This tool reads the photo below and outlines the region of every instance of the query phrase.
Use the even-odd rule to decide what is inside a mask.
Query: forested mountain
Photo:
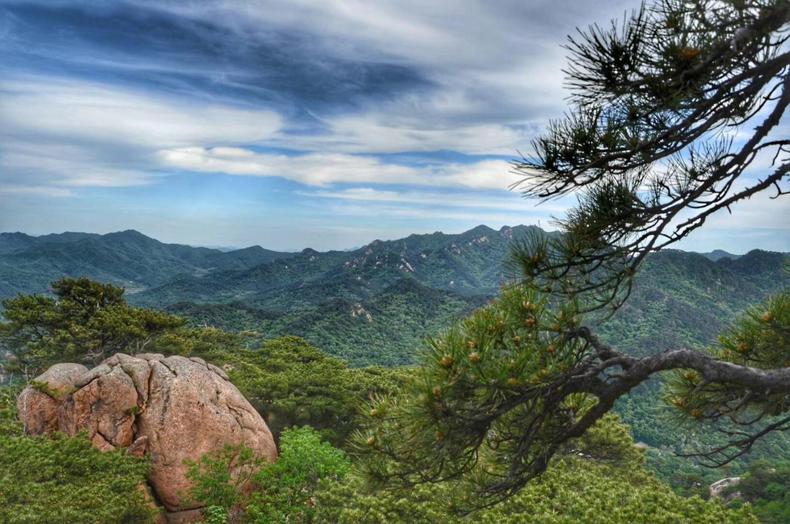
[[[725,258],[734,259],[738,258],[739,256],[720,249],[717,249],[710,252],[704,253],[700,253],[705,257],[715,261]]]
[[[639,356],[677,348],[704,348],[710,345],[738,314],[766,297],[790,286],[789,257],[785,254],[755,250],[738,257],[721,257],[714,262],[706,255],[667,249],[649,257],[637,277],[634,292],[614,317],[604,322],[597,328],[606,340],[622,351]],[[751,458],[766,457],[785,460],[789,458],[790,438],[785,434],[776,434],[758,443],[753,453],[743,461],[737,461],[724,470],[699,467],[694,461],[678,458],[675,453],[687,453],[724,443],[724,436],[709,428],[699,431],[677,425],[677,418],[666,403],[655,400],[661,396],[661,381],[653,380],[639,387],[618,404],[617,412],[631,428],[635,440],[648,444],[648,462],[661,478],[675,486],[693,490],[696,485],[705,486],[727,474],[739,474]]]
[[[84,276],[126,287],[130,293],[163,283],[181,273],[196,275],[205,274],[211,271],[246,268],[292,255],[264,249],[258,246],[227,252],[214,249],[162,243],[133,230],[102,235],[71,232],[34,237],[21,233],[0,233],[0,298],[7,298],[18,293],[45,292],[51,282],[63,276]]]
[[[126,287],[128,299],[132,304],[163,308],[186,317],[195,324],[256,332],[262,338],[299,334],[331,354],[346,358],[352,365],[412,363],[421,339],[434,334],[496,296],[510,275],[506,262],[512,241],[546,233],[534,226],[504,227],[498,231],[482,225],[461,234],[423,234],[390,241],[376,241],[355,250],[319,252],[308,248],[296,254],[272,251],[256,246],[229,252],[160,242],[133,230],[103,235],[72,233],[34,237],[18,233],[0,233],[0,299],[20,293],[45,292],[51,282],[63,276],[84,276]],[[754,251],[740,257],[720,252],[701,254],[672,250],[650,256],[639,276],[632,296],[619,313],[599,328],[610,342],[638,355],[684,345],[700,346],[709,343],[736,313],[790,283],[790,274],[783,270],[785,254]]]
[[[398,280],[407,277],[431,288],[462,294],[483,294],[494,295],[505,278],[502,262],[507,256],[512,239],[542,233],[539,228],[532,226],[505,227],[497,231],[485,226],[478,227],[457,235],[440,233],[413,235],[403,239],[390,241],[375,241],[354,251],[333,251],[321,253],[308,248],[295,255],[241,270],[215,271],[207,275],[183,275],[164,284],[141,293],[134,299],[137,303],[162,306],[182,301],[211,302],[226,302],[243,299],[245,303],[263,307],[279,307],[322,302],[329,298],[365,299],[374,296]]]
[[[368,299],[360,300],[320,295],[337,287],[310,288],[316,295],[314,303],[300,303],[309,296],[307,289],[302,299],[295,295],[298,304],[281,309],[263,309],[240,301],[224,304],[181,302],[168,306],[167,310],[190,319],[194,325],[220,327],[224,329],[249,331],[267,337],[296,333],[317,345],[329,353],[343,358],[354,365],[379,364],[389,366],[413,363],[416,351],[426,337],[436,335],[457,320],[489,301],[489,295],[465,295],[428,287],[406,276],[397,280]]]
[[[699,254],[667,249],[649,257],[638,275],[632,295],[615,316],[604,323],[599,328],[612,343],[633,354],[644,354],[671,348],[691,345],[698,347],[711,343],[730,321],[747,307],[790,285],[790,273],[786,270],[789,257],[785,254],[755,250],[735,259],[722,258],[715,262]]]
[[[84,276],[126,286],[130,303],[167,310],[182,316],[195,326],[212,326],[244,333],[254,341],[297,334],[328,353],[345,359],[353,366],[380,365],[393,366],[415,363],[424,338],[440,335],[446,328],[494,298],[511,275],[506,263],[513,240],[546,233],[531,225],[495,230],[481,225],[459,235],[436,233],[373,243],[351,251],[281,253],[254,247],[229,252],[162,243],[131,230],[105,235],[74,233],[33,237],[18,233],[0,235],[0,294],[45,292],[50,282],[64,275]],[[756,250],[740,256],[715,252],[704,254],[667,250],[649,257],[638,275],[631,297],[612,319],[588,319],[605,340],[626,353],[642,355],[680,347],[705,347],[745,308],[790,285],[787,255]],[[653,380],[619,403],[617,411],[632,428],[634,438],[649,445],[648,462],[659,476],[681,490],[693,490],[721,477],[723,472],[699,469],[690,461],[677,458],[674,452],[691,450],[694,444],[715,443],[713,433],[690,433],[674,424],[667,406],[656,400],[661,384]],[[779,435],[760,444],[757,457],[786,457],[787,439]],[[748,461],[734,463],[732,472],[742,471]]]

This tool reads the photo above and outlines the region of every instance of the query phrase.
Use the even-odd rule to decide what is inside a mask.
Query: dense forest
[[[431,522],[522,522],[526,518],[542,522],[629,522],[650,514],[652,522],[755,522],[750,506],[727,510],[718,502],[676,494],[645,468],[643,452],[635,446],[627,428],[614,416],[607,417],[575,445],[573,451],[558,458],[551,472],[510,500],[466,517],[457,510],[470,489],[462,482],[449,482],[398,491],[377,490],[356,467],[353,439],[367,415],[359,409],[369,397],[395,392],[411,380],[410,368],[352,367],[295,337],[275,339],[248,349],[244,336],[211,328],[189,328],[174,322],[154,336],[150,350],[201,357],[231,370],[231,379],[266,418],[279,441],[280,458],[272,467],[249,462],[256,470],[253,493],[238,493],[227,474],[229,461],[236,455],[206,457],[192,469],[196,485],[192,496],[208,504],[207,522],[223,522],[240,502],[246,511],[233,517],[250,522],[375,522],[394,521]],[[82,522],[87,515],[104,522],[143,522],[151,512],[137,488],[147,472],[145,461],[120,452],[100,453],[83,437],[25,437],[15,416],[16,385],[0,388],[0,462],[4,470],[17,473],[1,477],[2,519],[8,522]],[[107,333],[119,318],[139,311],[119,303],[112,313],[90,326],[97,331],[83,334],[82,343]],[[41,346],[35,357],[40,366],[64,358],[57,345]],[[161,317],[156,325],[167,325],[169,318]],[[151,333],[137,333],[136,337],[148,337]],[[85,355],[71,354],[73,360]]]
[[[538,230],[519,227],[499,232],[482,227],[460,235],[416,235],[400,241],[378,242],[351,252],[285,254],[273,261],[247,260],[253,268],[228,270],[204,268],[198,275],[177,274],[170,283],[123,295],[133,304],[155,304],[164,310],[145,317],[156,352],[194,355],[233,366],[232,379],[266,418],[277,436],[290,427],[311,426],[317,437],[343,450],[350,435],[359,428],[359,406],[367,397],[397,390],[410,373],[409,365],[418,361],[428,335],[438,336],[468,313],[490,302],[507,280],[507,248],[514,239]],[[756,251],[740,256],[714,257],[679,251],[666,251],[649,258],[629,301],[613,318],[599,320],[601,333],[611,343],[641,355],[681,345],[702,348],[709,344],[739,313],[790,283],[784,254]],[[655,399],[663,385],[653,380],[619,403],[616,410],[625,426],[611,417],[602,431],[630,449],[638,441],[643,451],[628,451],[636,471],[609,464],[599,471],[563,458],[568,474],[558,469],[551,478],[567,491],[581,472],[622,485],[605,487],[611,495],[633,483],[645,483],[645,493],[671,489],[675,494],[663,501],[668,523],[684,497],[697,495],[707,500],[709,484],[725,476],[763,474],[765,461],[790,460],[788,437],[778,434],[760,443],[750,454],[721,469],[704,468],[694,461],[675,454],[717,442],[715,433],[682,425],[667,405]],[[121,233],[128,238],[120,248],[102,245],[107,260],[116,260],[134,247],[139,260],[159,260],[157,254],[173,248],[135,233]],[[276,293],[260,283],[256,300],[246,295],[242,283],[254,281],[247,273],[266,274],[274,263],[282,270],[289,260],[293,271],[287,292]],[[343,295],[334,284],[353,263],[375,267],[355,294]],[[748,499],[767,523],[786,507],[777,496],[762,493]],[[415,494],[419,511],[448,513],[448,508],[433,507],[442,487]],[[218,301],[200,288],[181,298],[173,291],[189,281],[209,279]],[[527,511],[536,511],[537,495],[524,494],[524,499],[503,504],[497,511]],[[371,498],[361,498],[359,512],[402,511]],[[10,435],[18,435],[18,426],[13,424],[12,389],[6,389],[5,427]],[[126,304],[117,318],[131,326],[141,321],[135,312],[150,311]],[[75,272],[93,272],[101,263],[84,257],[72,258]],[[442,271],[425,261],[427,276],[421,276],[422,266],[403,269],[408,260],[443,260]],[[20,296],[3,303],[12,310],[31,307],[29,299]],[[135,337],[132,330],[119,340],[116,350],[127,351]],[[82,235],[59,239],[59,251],[85,239]],[[562,518],[570,518],[586,504],[603,503],[597,494]],[[311,260],[325,257],[332,261],[311,273]],[[4,252],[15,252],[9,240],[20,235],[2,235]],[[91,242],[117,241],[118,234],[100,237],[88,236]],[[177,246],[171,261],[195,248]],[[631,511],[643,511],[642,501],[634,494]],[[65,261],[58,252],[49,265],[62,268]],[[452,281],[465,282],[462,290],[447,289]],[[298,293],[305,281],[312,281],[311,292]],[[277,308],[262,297],[280,297]],[[44,252],[51,254],[52,243],[44,242]],[[345,496],[363,491],[346,487]],[[352,267],[350,280],[360,282]],[[13,366],[6,366],[11,378],[15,377]],[[297,335],[303,338],[277,338],[284,335]],[[215,257],[234,253],[212,252]],[[738,497],[733,506],[748,500]],[[155,247],[148,255],[143,246]],[[342,496],[330,490],[328,497]],[[106,329],[100,322],[94,329]]]

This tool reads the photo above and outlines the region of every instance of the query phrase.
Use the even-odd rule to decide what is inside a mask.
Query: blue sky
[[[604,23],[636,5],[634,1],[471,1],[208,0],[0,1],[0,230],[40,234],[67,230],[105,232],[133,228],[164,241],[206,245],[239,246],[259,244],[272,249],[345,248],[421,232],[458,232],[482,223],[495,227],[525,223],[550,227],[552,215],[562,215],[564,201],[538,206],[506,188],[514,181],[507,164],[552,119],[567,108],[562,73],[565,35],[593,21]],[[787,199],[775,201],[760,197],[735,208],[733,217],[717,216],[682,247],[703,251],[719,247],[740,253],[754,247],[790,251],[790,216]]]

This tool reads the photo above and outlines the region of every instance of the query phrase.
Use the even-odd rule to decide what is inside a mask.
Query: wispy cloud
[[[90,143],[94,146],[113,144],[160,148],[204,143],[225,144],[260,141],[270,137],[282,127],[282,119],[276,112],[263,109],[235,108],[225,105],[209,105],[89,82],[60,79],[47,77],[13,79],[0,82],[0,122],[6,134],[22,137]]]
[[[337,200],[398,203],[422,206],[456,207],[478,209],[493,209],[523,212],[530,212],[537,211],[542,213],[561,212],[566,207],[557,205],[537,206],[532,202],[525,200],[515,193],[508,193],[493,195],[489,193],[481,195],[464,192],[441,193],[422,191],[401,191],[381,190],[368,187],[361,187],[342,190],[330,191],[322,190],[299,193],[305,196]]]
[[[35,186],[13,185],[2,185],[0,188],[0,195],[12,195],[16,196],[25,195],[29,195],[47,197],[60,198],[73,196],[73,191],[69,189],[47,186]]]
[[[86,145],[43,142],[37,143],[18,140],[0,143],[0,182],[7,184],[17,183],[47,185],[52,187],[65,186],[72,188],[66,194],[71,195],[75,194],[74,190],[79,187],[126,187],[150,184],[156,180],[156,174],[143,169],[135,169],[135,162],[124,163]]]
[[[159,172],[157,150],[198,143],[222,144],[259,141],[271,136],[281,128],[282,120],[277,113],[267,110],[251,110],[218,105],[206,105],[89,82],[41,77],[27,77],[0,81],[0,179],[6,183],[35,180],[55,185],[94,187],[124,187],[152,183]]]
[[[469,163],[416,166],[386,163],[374,157],[336,153],[316,153],[289,155],[258,153],[248,149],[224,147],[206,148],[193,147],[164,150],[159,153],[164,164],[170,167],[190,171],[210,173],[220,173],[243,176],[279,177],[314,186],[324,186],[341,183],[405,184],[427,186],[452,186],[479,189],[503,189],[515,180],[506,161],[498,160],[487,160]]]
[[[293,148],[308,150],[326,150],[349,153],[383,153],[453,151],[469,155],[494,155],[515,156],[519,147],[527,145],[529,141],[527,129],[498,124],[465,124],[441,123],[442,119],[432,120],[428,117],[408,116],[391,107],[387,113],[377,111],[361,114],[328,118],[322,121],[325,131],[319,134],[300,136],[291,135],[280,137],[275,142]]]

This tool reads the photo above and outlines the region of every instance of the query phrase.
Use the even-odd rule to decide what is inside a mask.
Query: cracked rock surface
[[[270,431],[262,418],[230,381],[224,371],[198,358],[152,354],[125,355],[119,352],[90,370],[78,364],[57,364],[38,377],[17,398],[18,413],[27,433],[38,434],[60,431],[72,436],[84,430],[97,448],[107,451],[122,447],[138,457],[149,453],[152,465],[148,480],[156,498],[169,512],[182,512],[200,507],[184,497],[191,485],[187,478],[185,460],[197,461],[203,454],[220,451],[227,445],[243,444],[272,463],[277,458],[276,447]]]

